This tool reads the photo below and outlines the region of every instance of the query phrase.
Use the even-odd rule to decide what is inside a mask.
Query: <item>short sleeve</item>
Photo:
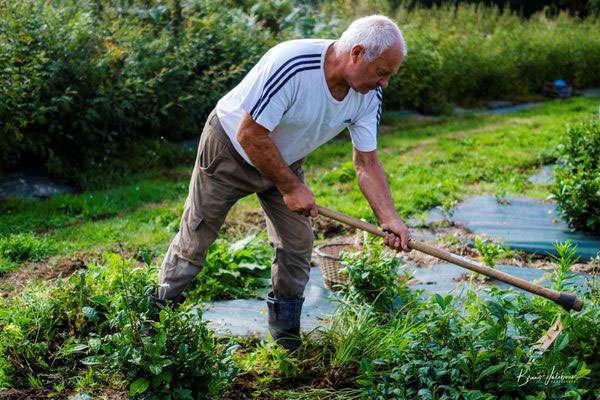
[[[256,122],[271,131],[279,124],[283,115],[292,105],[295,91],[294,86],[296,81],[293,79],[297,72],[307,69],[318,69],[320,64],[320,54],[309,54],[286,57],[283,53],[272,49],[263,56],[250,75],[254,78],[247,88],[245,95],[240,104],[241,108],[250,114]]]
[[[382,100],[383,100],[381,87],[377,87],[376,92],[369,103],[366,111],[359,117],[355,123],[349,126],[350,136],[354,147],[359,151],[368,152],[376,150],[377,146],[377,134],[380,123],[382,108]]]

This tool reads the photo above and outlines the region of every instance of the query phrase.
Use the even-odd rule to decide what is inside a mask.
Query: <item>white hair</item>
[[[365,60],[369,62],[380,56],[385,50],[400,42],[402,49],[403,57],[406,57],[408,50],[402,33],[399,27],[388,17],[381,15],[372,15],[357,19],[351,23],[349,27],[342,34],[336,45],[338,56],[350,51],[353,46],[359,44],[365,48]]]

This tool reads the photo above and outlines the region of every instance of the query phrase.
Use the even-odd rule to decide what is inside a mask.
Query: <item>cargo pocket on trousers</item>
[[[196,212],[189,215],[187,222],[187,229],[183,230],[182,233],[180,251],[184,258],[197,265],[206,255],[206,248],[205,237],[200,232],[202,224],[205,223],[204,218],[200,213]]]
[[[215,171],[219,163],[224,157],[226,149],[226,144],[214,137],[215,133],[211,131],[211,134],[206,141],[201,141],[200,145],[202,148],[199,154],[198,166],[202,172],[208,175],[212,175]]]

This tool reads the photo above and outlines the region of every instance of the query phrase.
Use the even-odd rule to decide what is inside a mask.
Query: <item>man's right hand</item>
[[[318,212],[316,204],[316,200],[311,190],[305,185],[301,183],[296,185],[289,191],[283,193],[283,198],[286,205],[290,210],[313,218],[313,219],[318,217]]]

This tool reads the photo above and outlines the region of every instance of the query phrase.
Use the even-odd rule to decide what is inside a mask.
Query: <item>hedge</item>
[[[600,85],[600,22],[596,19],[581,20],[562,14],[551,20],[539,14],[528,20],[490,8],[467,6],[408,10],[401,7],[391,14],[386,1],[373,0],[359,7],[348,1],[324,1],[318,6],[291,0],[244,2],[208,0],[193,0],[188,2],[139,0],[79,3],[75,0],[52,3],[40,0],[3,0],[0,8],[0,171],[27,165],[42,165],[53,175],[83,185],[80,171],[109,169],[115,161],[129,155],[136,144],[146,141],[175,140],[198,136],[205,118],[220,97],[236,84],[268,48],[283,40],[299,37],[337,37],[358,13],[386,12],[397,20],[407,38],[409,55],[400,72],[383,94],[386,109],[408,108],[434,113],[448,112],[453,104],[472,105],[487,99],[511,99],[538,93],[547,79],[563,78],[577,87]]]

